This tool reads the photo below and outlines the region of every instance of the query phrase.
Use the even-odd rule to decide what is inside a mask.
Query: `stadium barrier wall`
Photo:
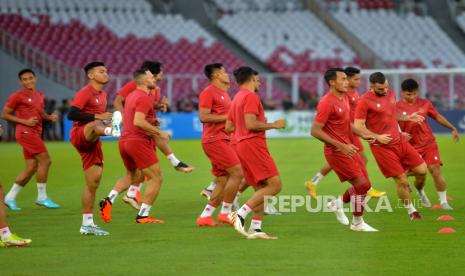
[[[266,117],[269,122],[282,118],[286,119],[287,128],[280,130],[272,130],[267,132],[267,138],[304,138],[310,136],[310,130],[316,111],[292,111],[288,112],[280,111],[266,111]],[[180,139],[200,139],[202,132],[202,125],[198,118],[198,112],[192,113],[177,113],[159,114],[158,117],[161,121],[161,128],[171,134],[173,140]],[[465,133],[465,110],[446,110],[440,112],[452,123],[456,126],[461,133]],[[430,120],[431,126],[435,133],[449,133],[449,130]],[[69,133],[73,123],[65,119],[65,141],[69,141]],[[103,140],[116,140],[113,138],[105,137]]]

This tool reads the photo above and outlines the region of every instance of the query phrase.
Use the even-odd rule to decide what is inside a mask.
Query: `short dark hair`
[[[344,69],[337,67],[333,68],[330,68],[325,72],[324,77],[325,80],[328,85],[330,80],[336,80],[337,76],[337,72],[340,72],[345,73]]]
[[[374,72],[376,73],[372,73],[369,77],[369,80],[371,84],[376,84],[376,83],[380,84],[384,84],[386,82],[386,78],[384,74],[380,72]]]
[[[141,77],[147,75],[147,72],[145,72],[149,69],[141,68],[139,69],[137,69],[133,74],[133,78],[136,83],[139,84],[139,79],[140,81]]]
[[[360,72],[361,72],[359,68],[353,67],[346,67],[344,70],[344,71],[348,77],[353,77],[355,75],[360,74]]]
[[[204,68],[204,73],[206,77],[210,80],[212,79],[212,77],[213,73],[217,70],[219,70],[224,67],[222,63],[213,63],[211,64],[207,64]]]
[[[419,86],[419,85],[417,81],[411,78],[405,80],[401,83],[401,87],[402,91],[406,91],[411,92],[418,90]]]
[[[247,66],[244,66],[237,68],[233,73],[234,76],[238,85],[241,85],[252,79],[252,77],[258,75],[259,73],[252,68]]]
[[[143,62],[140,68],[141,69],[145,71],[149,70],[152,74],[157,75],[161,72],[162,68],[162,63],[158,61],[151,61],[147,60]]]
[[[100,66],[105,66],[105,64],[103,62],[99,61],[95,61],[91,62],[85,65],[84,68],[85,73],[87,74],[93,69]]]
[[[18,72],[18,77],[21,81],[21,77],[23,74],[30,73],[34,76],[36,76],[35,72],[31,69],[29,68],[25,68]]]

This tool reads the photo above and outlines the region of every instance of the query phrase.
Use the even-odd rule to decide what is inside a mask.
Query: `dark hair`
[[[386,78],[384,74],[380,72],[374,72],[376,73],[372,73],[369,77],[369,80],[371,84],[376,84],[376,83],[380,84],[384,84],[386,82]]]
[[[141,66],[140,69],[144,71],[150,71],[152,74],[157,75],[161,72],[162,68],[162,63],[158,61],[150,61],[146,60],[148,61],[144,61]]]
[[[87,75],[93,68],[95,68],[100,66],[104,66],[106,65],[102,62],[98,61],[93,61],[95,62],[91,62],[85,65],[84,70]]]
[[[238,68],[233,72],[235,78],[238,85],[241,85],[252,79],[252,77],[258,75],[258,74],[259,73],[252,68],[247,66],[243,66]]]
[[[223,64],[219,63],[215,63],[211,64],[207,64],[204,68],[204,73],[206,77],[210,80],[212,79],[212,74],[213,76],[214,71],[219,70],[224,67]]]
[[[337,72],[340,72],[345,73],[344,69],[338,67],[336,68],[330,68],[325,72],[324,77],[325,80],[328,85],[330,80],[336,80],[337,76]]]
[[[418,90],[419,86],[418,82],[415,80],[410,78],[405,80],[401,83],[401,87],[402,91],[406,91],[411,92]]]
[[[360,69],[359,69],[355,67],[346,67],[344,70],[344,71],[348,77],[352,77],[357,74],[360,74]]]
[[[28,68],[24,68],[26,69],[22,69],[20,72],[19,70],[18,77],[21,81],[21,77],[23,74],[30,73],[34,76],[36,76],[35,72],[32,69]]]

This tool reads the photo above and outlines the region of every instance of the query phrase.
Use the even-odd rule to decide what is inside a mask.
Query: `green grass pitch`
[[[199,141],[172,141],[171,145],[178,157],[196,167],[192,174],[176,173],[160,153],[164,181],[159,198],[151,212],[167,222],[163,225],[138,225],[133,220],[137,214],[118,198],[114,206],[113,218],[111,224],[104,224],[95,211],[95,221],[112,235],[105,237],[81,236],[78,231],[81,222],[80,205],[83,177],[79,156],[69,143],[47,143],[53,162],[49,179],[48,194],[63,207],[57,210],[47,210],[34,205],[36,193],[35,181],[31,181],[18,197],[18,204],[24,211],[14,213],[8,212],[8,218],[11,229],[21,235],[34,240],[29,248],[4,248],[0,250],[0,275],[98,275],[229,274],[244,274],[267,275],[271,274],[356,275],[463,275],[465,270],[463,263],[465,239],[464,209],[465,141],[454,145],[449,136],[440,136],[438,140],[444,163],[443,171],[449,187],[448,192],[453,198],[451,204],[456,210],[448,212],[422,208],[423,221],[410,222],[404,209],[394,209],[394,212],[370,213],[365,216],[366,221],[381,231],[377,233],[356,233],[339,224],[332,213],[310,213],[300,207],[297,212],[264,218],[264,230],[278,236],[279,240],[272,241],[244,239],[230,227],[198,228],[194,222],[207,201],[198,192],[211,181],[209,162],[203,153]],[[307,195],[302,182],[315,174],[324,161],[321,142],[310,139],[269,140],[268,144],[282,176],[283,184],[282,195]],[[23,167],[22,151],[17,144],[0,144],[0,178],[8,191],[16,175]],[[97,198],[105,197],[116,180],[125,172],[115,143],[104,143],[105,170]],[[370,153],[368,171],[376,188],[387,191],[393,207],[397,204],[394,182],[382,178]],[[340,184],[333,173],[320,182],[318,194],[336,195],[342,193],[348,184]],[[437,196],[430,176],[427,177],[426,190],[432,202],[437,204]],[[436,234],[441,227],[453,227],[458,232],[450,234]],[[452,215],[456,220],[448,222],[435,221],[437,217],[444,214]],[[371,200],[369,206],[375,206],[377,200]],[[243,202],[250,194],[249,190],[243,197]]]

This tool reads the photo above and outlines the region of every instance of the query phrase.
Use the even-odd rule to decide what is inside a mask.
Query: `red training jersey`
[[[16,136],[19,133],[29,132],[41,135],[42,131],[42,114],[44,107],[44,97],[43,93],[37,90],[33,91],[25,89],[21,89],[11,94],[6,103],[6,106],[14,110],[15,116],[22,119],[38,118],[38,123],[33,127],[20,124],[16,124]]]
[[[227,115],[231,104],[231,100],[227,92],[223,91],[218,87],[213,84],[211,84],[202,91],[199,96],[199,108],[211,109],[211,114],[216,115]],[[202,143],[208,143],[223,139],[229,139],[229,135],[225,131],[225,121],[221,122],[215,123],[203,123]]]
[[[400,121],[399,125],[402,131],[409,133],[411,136],[410,143],[417,149],[427,146],[436,141],[431,128],[427,120],[420,123],[405,121]],[[430,101],[423,99],[418,98],[414,103],[410,104],[403,100],[397,101],[397,112],[403,115],[409,115],[416,112],[420,115],[424,116],[425,118],[429,116],[435,120],[439,114]]]
[[[152,96],[141,90],[135,90],[128,96],[125,102],[123,119],[124,123],[123,131],[120,140],[142,140],[151,139],[151,135],[145,131],[139,128],[134,125],[134,118],[136,112],[140,112],[145,114],[145,120],[151,124],[152,124],[154,118],[154,114],[153,101]]]
[[[352,144],[352,135],[350,109],[349,99],[346,95],[342,95],[340,98],[336,96],[331,92],[327,92],[327,94],[320,99],[317,108],[317,113],[314,120],[317,122],[324,124],[323,131],[333,139],[345,144]],[[336,149],[333,145],[325,143],[325,148],[336,150]]]
[[[106,92],[102,91],[98,91],[89,83],[76,93],[72,102],[71,105],[80,109],[82,113],[93,114],[101,114],[106,111],[107,101],[107,97]],[[72,126],[81,126],[85,125],[90,122],[84,122],[74,121]]]
[[[231,104],[230,110],[228,114],[228,119],[233,122],[234,130],[233,139],[237,142],[250,138],[255,137],[266,138],[265,131],[254,131],[246,129],[245,120],[245,114],[253,114],[257,116],[257,120],[264,123],[266,122],[263,106],[257,93],[255,93],[246,89],[240,89],[235,96]]]
[[[117,94],[123,98],[124,101],[132,92],[136,90],[137,86],[137,85],[134,80],[131,80],[118,90]],[[159,104],[161,99],[161,90],[158,86],[150,92],[150,97],[153,98],[153,103],[155,104]],[[156,116],[156,112],[157,110],[155,108],[155,118]]]
[[[360,98],[357,104],[355,115],[355,119],[362,119],[366,120],[365,125],[371,131],[377,134],[390,134],[392,139],[388,145],[380,144],[383,146],[398,144],[402,139],[398,124],[397,115],[396,100],[394,92],[390,90],[385,96],[378,96],[371,89],[362,96]]]
[[[346,92],[345,95],[347,95],[349,101],[350,111],[350,119],[352,123],[354,122],[355,114],[356,107],[360,96],[357,90],[350,90]]]

